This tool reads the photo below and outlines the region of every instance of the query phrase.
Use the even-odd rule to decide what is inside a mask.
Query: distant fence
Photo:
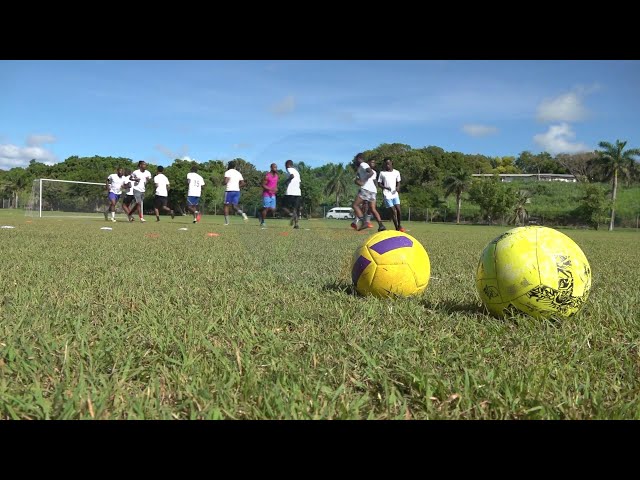
[[[431,223],[456,223],[456,209],[418,209],[401,206],[402,221],[415,221]],[[569,212],[557,211],[550,211],[546,212],[537,210],[534,214],[529,214],[526,224],[535,225],[588,227],[587,223],[574,216]],[[640,228],[640,211],[633,215],[616,213],[615,222],[615,227],[632,228]],[[459,223],[470,224],[488,224],[489,222],[483,218],[479,210],[470,211],[462,209]],[[324,218],[331,207],[317,207],[311,211],[310,218]],[[493,224],[498,225],[514,224],[507,214],[499,218],[493,219]],[[390,214],[387,208],[379,204],[377,208],[383,220],[391,220]]]
[[[401,206],[402,220],[432,223],[456,223],[456,209],[418,209]],[[533,225],[587,227],[586,223],[578,218],[572,216],[570,212],[556,211],[542,212],[537,210],[534,214],[529,214],[527,224]],[[640,229],[640,211],[635,214],[616,213],[615,227]],[[467,208],[461,211],[460,223],[469,224],[488,224],[477,209],[471,211]],[[325,218],[327,213],[334,206],[319,206],[312,209],[307,208],[303,205],[301,209],[303,218]],[[223,202],[201,202],[200,211],[206,215],[223,215]],[[240,204],[240,206],[250,218],[257,218],[262,209],[261,205],[252,205]],[[178,215],[189,215],[185,202],[172,206]],[[507,225],[514,224],[507,215],[493,220],[494,225]],[[3,198],[0,201],[0,209],[13,208],[13,199]],[[391,221],[389,211],[381,205],[377,205],[378,210],[385,221]],[[153,214],[153,202],[148,200],[145,204],[145,212]],[[273,216],[277,218],[283,216],[279,207],[277,212],[269,212],[269,217]],[[19,202],[19,208],[24,208],[27,202]],[[609,224],[607,222],[602,224],[601,228]],[[343,205],[347,208],[351,205]]]

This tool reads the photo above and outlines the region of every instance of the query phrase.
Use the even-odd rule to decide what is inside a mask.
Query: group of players
[[[352,206],[357,216],[350,227],[359,230],[374,227],[370,222],[371,212],[379,224],[378,231],[386,230],[376,206],[377,187],[382,188],[385,206],[389,209],[396,230],[404,232],[401,222],[400,201],[398,192],[401,180],[400,173],[393,168],[392,160],[387,157],[384,161],[384,170],[378,174],[375,169],[375,160],[365,163],[363,154],[359,153],[354,157],[353,166],[356,172],[355,182],[360,188]],[[137,170],[131,172],[120,167],[115,174],[109,175],[106,182],[109,203],[104,212],[105,220],[115,222],[116,205],[122,195],[122,207],[130,222],[134,222],[134,214],[138,214],[140,222],[145,222],[143,204],[147,183],[152,179],[155,186],[154,209],[156,221],[160,221],[160,211],[167,211],[173,219],[176,213],[168,205],[169,179],[164,175],[162,166],[157,167],[157,172],[153,179],[145,161],[139,161]],[[286,188],[283,210],[290,217],[290,224],[295,229],[299,228],[301,197],[301,178],[291,159],[285,162],[286,174],[285,184]],[[239,208],[240,190],[246,183],[241,173],[235,169],[235,161],[229,161],[227,170],[224,174],[225,195],[224,202],[224,225],[229,225],[229,215],[231,208],[248,222],[248,216]],[[266,218],[269,211],[276,212],[276,195],[279,179],[277,165],[272,163],[262,182],[263,209],[260,213],[260,226],[266,229]],[[194,163],[186,179],[188,187],[187,196],[187,208],[193,216],[193,223],[198,223],[201,219],[199,208],[201,194],[205,181],[197,172],[199,167]]]
[[[104,212],[105,220],[115,222],[115,216],[116,204],[123,195],[122,207],[130,222],[134,222],[134,213],[138,213],[140,222],[145,222],[143,205],[146,188],[146,184],[152,179],[155,186],[154,207],[156,221],[160,221],[160,210],[169,212],[173,220],[175,216],[174,210],[168,206],[168,193],[171,185],[169,180],[163,173],[165,167],[159,166],[153,179],[145,161],[139,161],[138,169],[132,172],[119,167],[115,174],[109,175],[106,181],[106,188],[108,192],[108,205]],[[235,162],[228,163],[228,169],[224,175],[224,183],[226,187],[224,206],[225,225],[229,224],[229,209],[232,208],[247,221],[248,217],[238,206],[240,195],[240,189],[245,183],[242,174],[235,169]],[[187,194],[187,209],[193,216],[193,224],[201,221],[199,206],[202,188],[205,184],[203,177],[198,174],[198,166],[194,163],[186,177],[188,189]]]
[[[138,169],[132,172],[128,169],[118,168],[115,174],[109,175],[106,181],[106,188],[108,192],[108,205],[104,212],[105,220],[109,221],[109,212],[111,222],[116,222],[115,217],[116,205],[121,196],[123,196],[122,207],[130,222],[134,222],[134,214],[137,212],[141,222],[145,222],[143,205],[147,182],[152,179],[151,173],[147,168],[147,163],[141,160],[138,164]],[[173,219],[175,215],[173,209],[168,207],[168,191],[171,183],[163,173],[165,167],[159,166],[153,179],[155,186],[154,211],[158,222],[160,219],[159,215],[160,210],[169,211]]]
[[[384,169],[378,173],[375,169],[376,163],[373,158],[369,163],[365,162],[363,153],[359,153],[354,157],[353,166],[356,171],[355,182],[360,188],[352,206],[356,215],[355,221],[350,225],[355,231],[373,227],[370,220],[372,212],[379,225],[378,231],[386,230],[376,206],[377,188],[382,188],[385,206],[390,212],[392,220],[397,231],[405,232],[405,228],[401,226],[401,216],[399,190],[401,179],[399,171],[393,168],[393,161],[389,158],[384,159]]]

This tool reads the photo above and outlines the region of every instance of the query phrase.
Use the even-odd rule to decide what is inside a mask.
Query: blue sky
[[[630,147],[640,147],[640,61],[445,61],[439,60],[393,61],[268,61],[101,61],[0,61],[0,169],[27,165],[31,157],[50,164],[73,156],[121,156],[168,166],[176,157],[200,160],[243,158],[265,171],[273,161],[281,167],[288,158],[314,166],[351,161],[355,153],[386,143],[402,142],[416,148],[433,145],[452,151],[498,156],[517,156],[521,151],[564,153],[596,149],[598,141],[627,140]]]

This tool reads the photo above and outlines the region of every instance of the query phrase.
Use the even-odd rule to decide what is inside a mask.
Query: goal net
[[[26,216],[39,217],[62,217],[97,218],[102,216],[108,201],[104,183],[49,179],[34,179],[31,195],[25,210]],[[118,211],[120,211],[120,202],[118,202]]]

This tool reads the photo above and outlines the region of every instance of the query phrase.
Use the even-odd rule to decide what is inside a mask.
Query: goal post
[[[31,196],[25,210],[25,215],[33,217],[53,217],[98,218],[102,215],[107,204],[107,194],[104,183],[64,180],[40,178],[33,181]]]

